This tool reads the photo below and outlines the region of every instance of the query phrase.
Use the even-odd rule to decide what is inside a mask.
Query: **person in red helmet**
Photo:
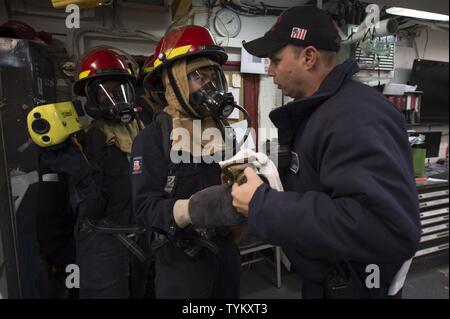
[[[132,188],[134,209],[137,222],[153,232],[152,249],[155,255],[155,294],[157,298],[239,298],[240,264],[239,253],[231,235],[230,226],[241,224],[245,221],[232,207],[230,189],[225,185],[221,185],[221,172],[217,161],[207,161],[206,157],[214,158],[217,154],[221,159],[226,146],[226,135],[220,135],[227,118],[236,106],[231,94],[227,92],[227,86],[222,67],[228,58],[224,49],[216,45],[209,31],[205,27],[191,25],[169,31],[159,42],[153,57],[147,61],[143,85],[150,99],[162,110],[156,114],[152,123],[139,133],[134,142],[131,156],[132,166]],[[196,124],[201,124],[201,131],[219,131],[219,138],[212,141],[197,137],[193,133]],[[182,141],[176,137],[178,131],[189,132],[189,141]]]
[[[135,120],[134,102],[135,94],[133,86],[136,80],[136,76],[132,67],[126,59],[111,49],[101,48],[92,50],[82,58],[77,71],[78,79],[75,83],[73,88],[75,95],[87,97],[88,102],[85,107],[86,112],[94,119],[101,119],[127,125]]]
[[[76,95],[86,97],[85,111],[93,120],[81,143],[82,151],[72,143],[68,143],[57,151],[45,151],[43,157],[45,164],[53,170],[66,176],[69,185],[71,205],[77,216],[76,237],[76,260],[80,270],[80,298],[119,298],[142,297],[143,292],[141,288],[138,296],[130,289],[130,273],[134,275],[134,269],[130,269],[130,251],[141,258],[144,263],[149,263],[147,256],[137,244],[129,238],[130,232],[140,236],[145,231],[134,225],[131,197],[131,186],[129,170],[129,160],[132,142],[140,130],[140,124],[134,110],[134,87],[135,75],[127,60],[115,50],[108,48],[95,48],[86,53],[80,60],[77,73],[77,79],[73,88]],[[141,282],[145,283],[145,273],[140,272]]]

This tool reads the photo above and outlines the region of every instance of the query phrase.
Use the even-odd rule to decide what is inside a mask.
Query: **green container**
[[[413,158],[414,174],[416,178],[421,178],[425,177],[425,165],[426,153],[426,149],[417,147],[413,147],[412,150]]]

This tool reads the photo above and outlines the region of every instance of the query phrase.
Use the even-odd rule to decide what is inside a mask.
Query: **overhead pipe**
[[[343,36],[342,32],[340,33],[342,40],[341,44],[350,44],[358,42],[364,40],[369,37],[383,37],[395,34],[399,30],[399,25],[396,19],[389,19],[383,20],[369,27],[361,28],[356,32],[345,38],[342,38]]]

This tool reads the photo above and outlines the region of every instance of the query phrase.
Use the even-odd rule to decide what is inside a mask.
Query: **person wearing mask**
[[[217,159],[221,159],[226,147],[224,131],[226,120],[235,106],[231,94],[227,92],[227,85],[221,65],[228,59],[222,47],[217,46],[209,31],[202,26],[187,26],[170,30],[159,42],[152,59],[148,61],[146,69],[148,73],[144,79],[144,87],[149,97],[160,111],[156,113],[151,125],[147,126],[134,140],[131,158],[133,202],[137,221],[153,232],[152,249],[155,255],[155,293],[157,298],[239,298],[240,264],[239,253],[231,235],[229,226],[240,224],[244,220],[231,205],[231,193],[228,185],[221,185],[221,171]],[[206,130],[217,132],[214,139],[204,139]],[[187,139],[180,138],[182,132],[187,133]],[[200,136],[193,133],[197,128]]]
[[[55,172],[60,173],[66,178],[69,190],[70,204],[77,217],[75,230],[76,244],[76,263],[79,267],[80,281],[79,298],[99,298],[112,299],[134,297],[130,292],[130,264],[130,252],[126,245],[136,247],[127,235],[134,233],[141,234],[143,230],[134,226],[134,218],[132,209],[131,186],[129,167],[129,159],[133,140],[140,130],[141,124],[137,118],[134,109],[134,92],[133,85],[135,78],[125,58],[112,49],[94,48],[88,52],[80,59],[76,81],[73,88],[76,95],[87,98],[84,111],[93,119],[86,133],[81,135],[79,143],[70,140],[55,150],[42,150],[41,157],[46,166]]]

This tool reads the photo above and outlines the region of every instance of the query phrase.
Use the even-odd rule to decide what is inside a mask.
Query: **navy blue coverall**
[[[154,232],[153,250],[155,255],[155,293],[157,298],[239,298],[240,264],[239,253],[228,229],[217,229],[203,236],[191,226],[183,229],[179,228],[175,222],[173,215],[173,206],[178,199],[187,199],[195,193],[210,186],[221,184],[220,175],[220,168],[218,164],[196,163],[183,163],[171,165],[164,144],[172,142],[163,136],[162,129],[158,125],[156,119],[134,139],[131,158],[133,206],[137,222],[142,224],[145,228]],[[196,254],[190,255],[186,252],[200,246],[195,243],[199,241],[207,240],[217,247],[217,251],[203,247]]]
[[[327,276],[337,261],[349,261],[355,270],[363,286],[362,298],[384,297],[393,277],[405,261],[412,257],[417,250],[420,236],[420,225],[418,200],[413,173],[411,152],[402,115],[389,101],[375,90],[351,79],[358,70],[356,62],[348,60],[331,71],[313,96],[294,101],[271,112],[270,118],[278,129],[280,144],[290,145],[292,152],[290,167],[281,173],[285,192],[278,192],[263,184],[256,191],[249,205],[249,230],[266,242],[280,245],[303,280],[303,297],[320,298],[325,297],[324,287]],[[379,265],[381,289],[369,290],[364,286],[367,264]]]

